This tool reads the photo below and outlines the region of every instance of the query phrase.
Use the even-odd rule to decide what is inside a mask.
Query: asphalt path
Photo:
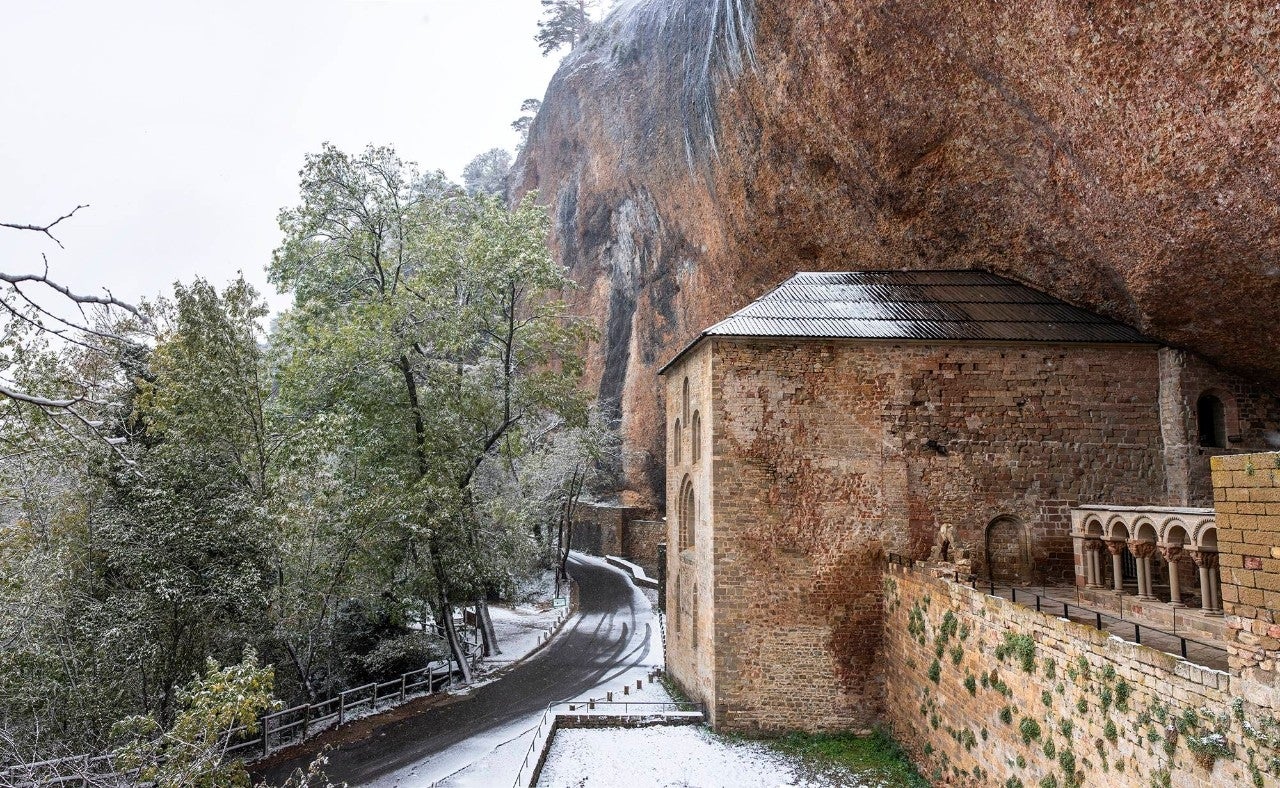
[[[352,787],[384,782],[391,775],[437,756],[525,720],[535,724],[549,703],[582,697],[622,675],[654,664],[658,634],[651,628],[651,608],[643,595],[637,592],[626,575],[600,562],[573,554],[568,568],[579,589],[579,608],[547,646],[527,660],[510,668],[498,679],[475,689],[455,702],[440,705],[414,716],[375,726],[372,736],[331,749],[325,773],[335,782],[345,781]],[[297,768],[305,768],[313,756],[310,752],[288,762],[277,764],[260,776],[277,785]]]

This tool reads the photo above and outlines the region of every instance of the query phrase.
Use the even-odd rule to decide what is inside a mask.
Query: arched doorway
[[[1031,552],[1027,530],[1017,518],[1005,515],[998,517],[987,526],[985,537],[985,556],[988,575],[993,582],[1014,584],[1030,582],[1031,577]]]

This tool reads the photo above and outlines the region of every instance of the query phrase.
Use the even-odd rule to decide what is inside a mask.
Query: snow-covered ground
[[[567,613],[567,608],[554,608],[549,601],[541,604],[521,604],[514,607],[490,606],[490,612],[501,653],[484,659],[479,667],[485,673],[505,667],[521,660],[546,641]]]
[[[844,770],[826,770],[818,774],[797,758],[781,754],[758,742],[737,741],[720,738],[702,726],[665,726],[643,728],[561,729],[556,733],[538,788],[574,788],[626,786],[630,788],[771,788],[782,786],[825,788],[879,785],[877,780],[864,781]]]

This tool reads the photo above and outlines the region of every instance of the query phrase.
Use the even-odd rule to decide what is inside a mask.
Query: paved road
[[[651,610],[644,596],[636,592],[626,575],[597,561],[572,555],[569,570],[579,587],[579,611],[541,652],[461,700],[379,727],[371,737],[332,750],[326,772],[331,779],[355,786],[386,782],[390,775],[454,748],[464,749],[466,742],[526,720],[532,726],[551,702],[580,697],[623,674],[653,665],[659,652],[657,632],[650,631]],[[310,755],[275,767],[264,775],[272,783],[280,783],[293,769],[307,766]]]

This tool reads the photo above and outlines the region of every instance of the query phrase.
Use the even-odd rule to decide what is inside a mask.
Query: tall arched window
[[[693,548],[695,540],[696,504],[692,482],[687,477],[682,484],[679,499],[679,542],[681,550]]]
[[[682,461],[682,434],[681,421],[678,417],[674,423],[672,435],[673,450],[673,460],[674,464],[679,465]]]
[[[689,422],[691,401],[690,390],[690,384],[687,377],[683,380],[682,399],[682,407],[681,416],[686,424]]]
[[[700,414],[696,411],[692,414],[691,427],[691,461],[695,464],[699,462],[701,453],[701,443]]]
[[[1200,396],[1197,402],[1197,418],[1200,446],[1210,448],[1226,448],[1227,444],[1226,410],[1223,400],[1211,393],[1205,393]]]

